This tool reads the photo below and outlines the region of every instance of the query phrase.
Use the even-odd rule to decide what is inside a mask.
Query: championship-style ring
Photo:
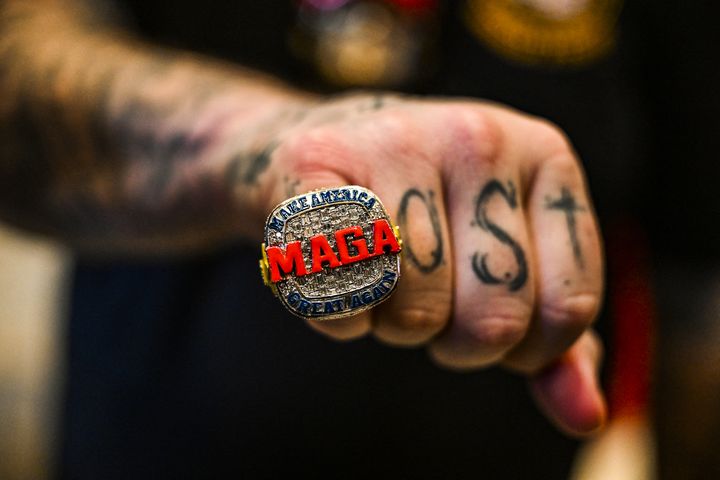
[[[319,321],[339,318],[356,314],[375,306],[388,298],[396,287],[400,274],[400,253],[402,246],[398,228],[394,226],[378,197],[370,190],[357,186],[345,186],[338,188],[317,190],[285,200],[270,213],[266,223],[260,264],[263,280],[289,311],[298,316]]]

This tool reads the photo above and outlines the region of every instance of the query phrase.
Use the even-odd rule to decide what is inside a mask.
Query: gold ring
[[[402,244],[398,227],[393,225],[382,203],[372,191],[358,186],[344,186],[337,188],[320,189],[287,199],[274,208],[266,221],[260,266],[263,280],[289,311],[302,318],[317,320],[329,320],[357,314],[375,306],[388,298],[396,288],[400,273],[400,255]]]

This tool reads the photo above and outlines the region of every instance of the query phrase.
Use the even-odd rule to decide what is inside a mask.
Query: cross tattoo
[[[572,194],[566,187],[561,188],[561,196],[557,199],[552,199],[546,196],[546,208],[550,210],[558,210],[565,213],[570,239],[575,260],[578,266],[584,270],[584,261],[580,244],[578,239],[576,225],[576,212],[586,211],[584,207],[579,206]]]

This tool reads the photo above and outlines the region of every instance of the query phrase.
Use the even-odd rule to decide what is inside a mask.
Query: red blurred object
[[[436,10],[438,6],[438,0],[384,0],[388,3],[393,4],[401,10],[408,11],[415,13],[424,14],[430,13]]]
[[[614,417],[636,415],[646,413],[650,406],[650,398],[654,343],[654,328],[656,321],[655,301],[651,284],[649,249],[644,232],[635,222],[625,221],[610,229],[607,242],[609,263],[610,307],[613,320],[612,347],[612,356],[609,360],[610,379],[609,392],[610,413]]]

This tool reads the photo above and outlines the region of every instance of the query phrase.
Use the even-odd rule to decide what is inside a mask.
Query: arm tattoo
[[[363,96],[358,104],[354,108],[354,112],[346,112],[346,115],[361,114],[369,112],[381,110],[385,107],[387,103],[386,99],[387,95],[383,93],[379,92],[368,96]],[[353,98],[353,94],[341,93],[334,96],[338,99],[349,98]]]
[[[557,210],[565,213],[568,231],[574,257],[576,264],[580,269],[584,269],[584,260],[580,243],[577,234],[576,213],[586,210],[578,204],[569,189],[563,187],[561,190],[561,196],[555,200],[546,196],[546,208],[549,210]]]
[[[517,197],[515,188],[512,182],[508,182],[506,187],[497,180],[491,180],[484,187],[477,199],[475,207],[475,224],[493,236],[499,241],[511,249],[515,258],[518,268],[517,274],[513,277],[511,273],[507,272],[501,277],[495,276],[489,269],[487,263],[488,254],[475,252],[472,258],[472,268],[476,275],[483,283],[493,285],[505,284],[510,291],[516,291],[522,288],[528,280],[528,268],[525,253],[517,242],[509,234],[488,218],[486,207],[491,198],[498,193],[514,211],[517,207]]]
[[[283,179],[283,182],[285,186],[285,194],[287,198],[295,196],[299,194],[297,187],[300,185],[300,181],[296,179],[292,179],[286,175]]]
[[[28,228],[63,235],[68,238],[179,235],[191,225],[196,233],[217,223],[218,228],[227,228],[228,208],[237,203],[235,187],[256,188],[262,175],[267,171],[279,142],[274,139],[280,125],[275,116],[287,104],[282,95],[275,96],[265,83],[228,67],[159,48],[139,45],[104,29],[92,21],[76,23],[71,13],[66,19],[59,6],[43,2],[23,4],[22,11],[13,11],[0,2],[0,97],[6,100],[0,113],[0,212],[3,217]],[[234,121],[233,132],[226,131],[227,119]],[[54,36],[65,39],[63,44],[49,40]],[[61,20],[45,22],[56,13]]]
[[[242,162],[246,165],[245,171],[241,178],[243,183],[247,185],[255,184],[262,173],[269,167],[272,155],[279,145],[278,140],[273,140],[260,152],[250,156],[249,161]]]
[[[406,191],[401,200],[398,212],[398,222],[403,236],[404,250],[405,255],[411,264],[423,273],[428,274],[432,272],[440,266],[443,260],[443,252],[444,248],[441,225],[432,190],[428,190],[426,194],[417,189],[413,188]],[[408,235],[402,233],[408,231],[408,211],[410,203],[413,198],[417,199],[426,210],[430,219],[435,240],[435,247],[430,253],[430,261],[423,262],[417,257],[416,253],[413,249],[411,239]]]
[[[372,109],[374,110],[378,110],[382,109],[385,104],[385,98],[383,94],[375,94],[373,98],[373,102]]]

